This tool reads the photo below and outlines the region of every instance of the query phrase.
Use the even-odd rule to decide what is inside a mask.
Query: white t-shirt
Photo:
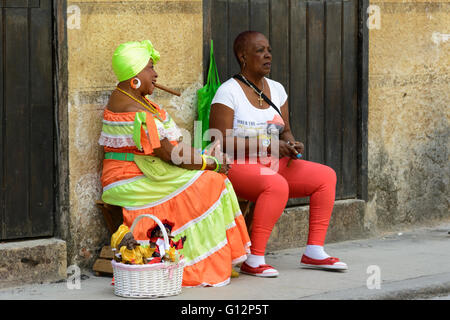
[[[284,122],[276,110],[270,106],[266,109],[259,109],[253,106],[250,102],[236,79],[232,78],[222,84],[217,91],[211,103],[211,104],[218,103],[222,104],[234,110],[233,129],[233,135],[239,137],[253,137],[260,134],[266,134],[275,127],[281,133],[284,128]],[[271,79],[265,78],[270,87],[270,99],[281,111],[281,106],[287,101],[287,95],[282,84]]]
[[[283,130],[285,125],[283,120],[276,110],[271,106],[265,109],[259,109],[252,105],[247,98],[243,90],[236,79],[232,78],[222,84],[218,89],[213,99],[211,104],[217,103],[222,104],[234,110],[233,129],[233,136],[240,137],[254,137],[258,136],[269,143],[271,134],[276,134],[276,129],[280,134]],[[282,84],[271,79],[265,78],[269,86],[270,90],[271,100],[278,108],[281,112],[281,107],[286,101],[288,96]]]

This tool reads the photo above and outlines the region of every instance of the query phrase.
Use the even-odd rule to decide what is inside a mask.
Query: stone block
[[[362,238],[370,236],[364,226],[364,217],[366,204],[363,200],[351,199],[349,200],[340,200],[335,202],[335,204],[327,233],[326,243]],[[284,212],[276,224],[271,234],[267,247],[269,251],[305,246],[307,241],[309,228],[309,205],[286,208]]]
[[[65,241],[53,238],[48,239],[43,239],[0,243],[0,288],[18,286],[26,284],[58,281],[67,277],[67,262],[66,245]]]

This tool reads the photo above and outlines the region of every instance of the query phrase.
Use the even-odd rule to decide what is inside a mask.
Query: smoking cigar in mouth
[[[181,93],[178,92],[174,90],[160,84],[156,83],[154,83],[154,86],[157,88],[172,94],[177,96],[181,96]]]

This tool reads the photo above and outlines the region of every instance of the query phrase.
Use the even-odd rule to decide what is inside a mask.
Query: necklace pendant
[[[262,107],[262,105],[263,99],[260,95],[258,99],[259,103],[259,106]]]

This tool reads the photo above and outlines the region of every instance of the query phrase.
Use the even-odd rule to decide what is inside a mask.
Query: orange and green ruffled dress
[[[103,189],[102,200],[106,203],[123,207],[124,224],[130,227],[136,217],[142,214],[151,214],[162,220],[166,219],[174,224],[172,235],[175,241],[186,235],[186,240],[180,252],[186,258],[182,285],[186,287],[205,286],[221,286],[229,283],[233,264],[244,261],[249,253],[250,241],[243,216],[231,183],[226,176],[212,171],[188,170],[168,163],[153,155],[153,150],[160,147],[160,140],[166,138],[175,146],[181,138],[181,132],[169,114],[152,102],[159,111],[159,116],[146,111],[138,112],[114,113],[105,108],[102,130],[98,143],[104,147],[105,155],[101,180]],[[147,230],[155,226],[155,221],[144,218],[139,221],[133,232],[136,239],[142,241],[148,240]]]

